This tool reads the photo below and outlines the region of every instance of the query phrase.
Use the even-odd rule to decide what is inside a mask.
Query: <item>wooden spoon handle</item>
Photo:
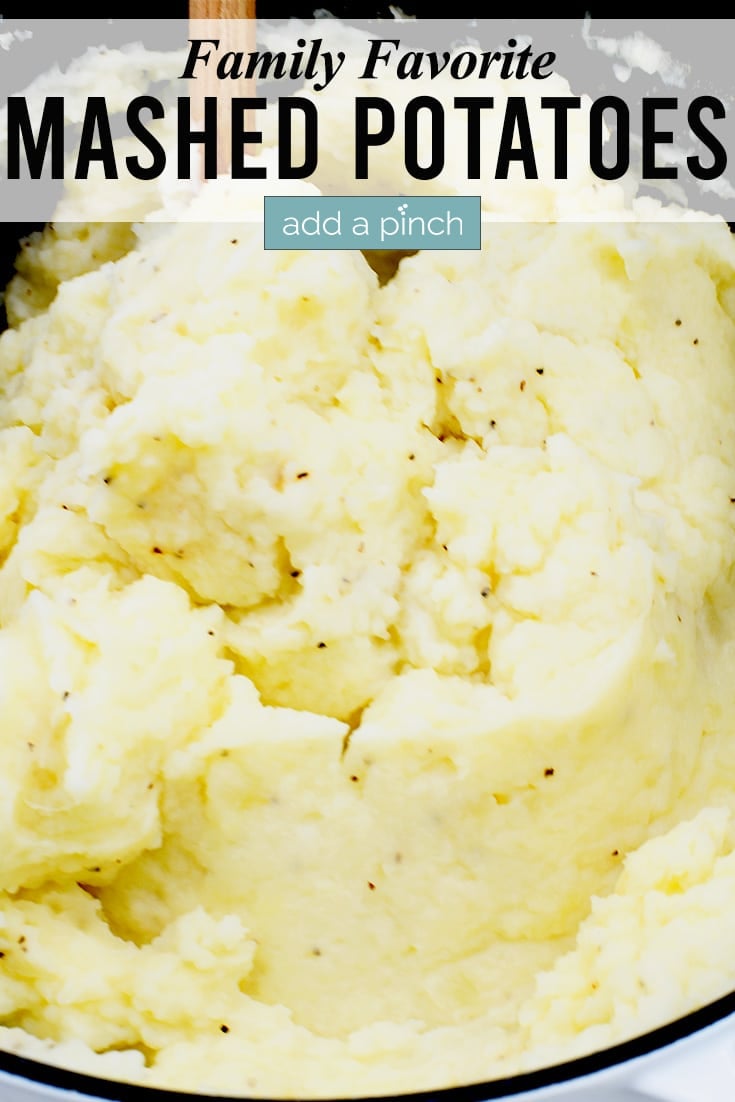
[[[189,0],[189,24],[191,36],[203,39],[212,38],[219,39],[218,54],[241,51],[246,53],[254,48],[255,36],[254,32],[255,0]],[[204,115],[204,97],[217,97],[217,171],[219,175],[228,175],[231,163],[231,100],[235,97],[251,97],[255,95],[255,82],[217,78],[215,63],[213,58],[196,82],[194,92],[195,115],[201,120]]]
[[[255,0],[190,0],[189,7],[189,16],[191,20],[248,19],[255,19]]]

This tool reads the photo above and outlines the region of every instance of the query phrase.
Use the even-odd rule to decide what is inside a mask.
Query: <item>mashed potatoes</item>
[[[205,1092],[325,1096],[423,1089],[509,1074],[617,1041],[690,1010],[735,985],[735,680],[735,247],[724,224],[490,225],[482,253],[418,253],[382,287],[361,254],[262,252],[259,226],[52,227],[28,249],[7,299],[13,326],[0,340],[0,708],[3,770],[0,774],[0,1045],[101,1075]]]

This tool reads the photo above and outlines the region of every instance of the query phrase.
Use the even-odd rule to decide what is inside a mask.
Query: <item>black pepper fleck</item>
[[[290,577],[294,578],[298,578],[301,574],[301,570],[297,569],[295,569],[290,572]]]
[[[297,473],[297,479],[300,480],[308,477],[310,472],[304,471]]]
[[[326,649],[327,644],[325,642],[321,641],[317,644],[317,649]]]
[[[486,599],[489,595],[490,591],[489,587],[484,587],[481,591],[481,597]]]
[[[547,767],[544,771],[544,776],[549,777],[554,775],[555,771],[553,767]]]
[[[537,367],[536,372],[539,375],[543,375],[544,373],[544,369],[542,368],[538,368]]]
[[[376,884],[368,880],[368,884],[369,890],[374,891],[376,888]]]
[[[682,323],[681,319],[678,319],[678,317],[675,321],[675,325],[678,327],[680,327]]]
[[[225,1024],[221,1024],[223,1025],[220,1025],[220,1031],[225,1034],[229,1032],[229,1026]]]
[[[155,546],[152,549],[152,553],[158,555],[164,554],[163,553],[163,552],[159,547]]]
[[[519,388],[522,393],[525,390],[526,386],[526,382],[527,381],[523,380],[520,383]]]

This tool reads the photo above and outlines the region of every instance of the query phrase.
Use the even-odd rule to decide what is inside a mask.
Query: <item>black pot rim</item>
[[[377,1096],[355,1096],[325,1100],[321,1102],[409,1102],[490,1102],[545,1088],[567,1084],[605,1070],[611,1070],[654,1053],[686,1039],[735,1014],[735,990],[697,1010],[627,1041],[568,1061],[513,1076],[426,1091]],[[32,1084],[73,1092],[78,1096],[110,1102],[186,1102],[196,1098],[200,1102],[246,1102],[250,1096],[213,1095],[172,1090],[107,1079],[76,1072],[0,1050],[0,1071]],[[280,1099],[258,1096],[257,1102],[284,1102]]]

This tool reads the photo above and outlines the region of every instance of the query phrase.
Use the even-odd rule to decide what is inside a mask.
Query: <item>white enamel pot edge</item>
[[[553,1067],[501,1080],[400,1096],[401,1102],[535,1102],[733,1102],[735,1098],[735,992],[686,1017],[621,1045]],[[148,1088],[81,1075],[0,1052],[0,1102],[185,1102],[194,1098],[206,1102],[213,1097]]]

